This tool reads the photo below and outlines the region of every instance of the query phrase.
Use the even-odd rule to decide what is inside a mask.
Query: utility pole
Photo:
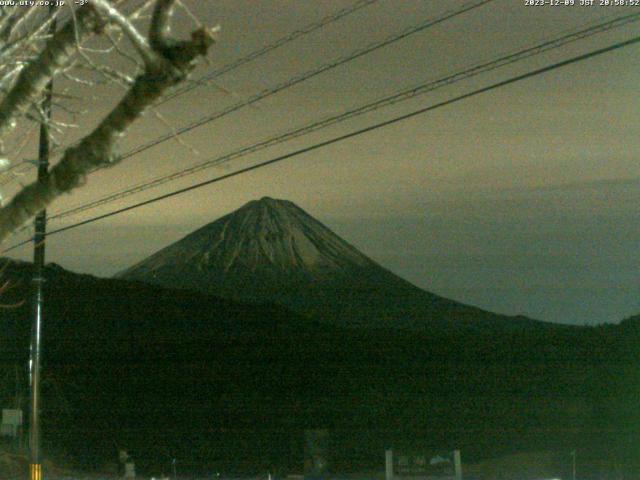
[[[30,372],[30,413],[29,436],[30,466],[30,480],[42,480],[42,464],[40,448],[40,399],[41,335],[44,300],[43,292],[46,225],[46,210],[42,210],[35,218],[34,251],[34,267],[33,280],[34,290],[33,313],[31,336],[29,374]],[[53,81],[51,79],[45,89],[43,99],[41,103],[42,119],[40,126],[37,180],[42,183],[47,179],[49,172],[49,158],[50,142],[48,121],[51,117],[51,112]],[[54,17],[49,29],[49,33],[54,33],[56,28],[56,22]],[[49,15],[54,15],[54,2],[50,2]]]

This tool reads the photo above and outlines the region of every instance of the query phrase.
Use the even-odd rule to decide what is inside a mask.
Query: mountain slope
[[[360,252],[292,202],[265,197],[260,200],[250,202],[239,209],[196,231],[119,274],[119,278],[142,281],[172,288],[190,289],[235,299],[282,304],[298,312],[341,325],[354,326],[404,328],[417,330],[466,326],[476,328],[525,328],[547,324],[519,317],[501,316],[459,303],[422,290],[392,273]]]

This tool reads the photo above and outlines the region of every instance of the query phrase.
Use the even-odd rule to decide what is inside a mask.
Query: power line
[[[239,149],[221,156],[215,157],[190,167],[137,184],[112,193],[90,202],[76,206],[51,216],[50,219],[57,220],[103,205],[198,172],[256,152],[272,146],[330,126],[369,112],[433,91],[437,89],[551,50],[590,36],[640,20],[640,12],[623,16],[574,32],[547,41],[503,56],[493,60],[474,65],[462,71],[405,90],[337,115],[331,116],[304,126]]]
[[[122,160],[132,157],[157,145],[212,122],[278,93],[335,68],[408,37],[482,6],[495,0],[477,0],[458,9],[448,11],[437,17],[431,18],[391,36],[350,53],[331,62],[290,78],[274,87],[262,91],[250,97],[243,102],[239,102],[212,114],[208,115],[177,130],[157,138],[145,144],[140,145],[122,155]],[[15,177],[3,180],[0,179],[0,186],[10,183]],[[25,173],[29,169],[28,165],[26,170],[19,173]],[[223,67],[224,73],[230,70],[224,70],[228,67]],[[242,64],[247,63],[242,60]]]
[[[242,57],[207,74],[187,85],[162,98],[156,105],[161,105],[196,88],[206,82],[210,81],[234,70],[298,39],[306,35],[310,34],[362,9],[380,1],[378,0],[359,0],[353,4],[324,17],[316,22],[309,24],[278,39],[272,43],[262,47]],[[29,161],[24,161],[12,166],[0,174],[0,175],[12,173],[13,177],[8,177],[4,179],[0,179],[0,186],[8,184],[17,177],[12,171],[24,164],[27,167],[22,171],[17,172],[18,175],[23,174],[30,170],[33,166]],[[63,147],[63,150],[69,147]]]
[[[93,217],[49,232],[48,236],[59,233],[107,218],[209,185],[270,165],[370,132],[458,102],[474,96],[494,90],[535,76],[631,45],[640,42],[640,36],[561,61],[520,75],[492,84],[432,105],[369,126],[358,130],[293,151],[242,169],[177,190],[104,214]],[[31,241],[30,239],[14,245],[2,251],[2,255]]]
[[[194,81],[191,85],[187,85],[164,97],[158,104],[162,104],[176,97],[189,92],[205,82],[213,80],[254,60],[303,36],[309,34],[341,19],[361,9],[379,1],[380,0],[360,0],[352,5],[323,18],[317,22],[308,25],[299,30],[294,31],[280,38],[271,44],[254,51],[245,56],[207,74]]]
[[[201,126],[212,122],[269,97],[328,71],[401,40],[409,36],[420,32],[460,15],[489,3],[495,0],[478,0],[455,10],[449,10],[439,16],[431,18],[363,48],[358,49],[338,59],[297,75],[269,89],[264,90],[250,97],[246,100],[235,104],[211,114],[205,116],[177,130],[161,136],[151,141],[134,148],[121,156],[122,159],[127,159],[171,139],[193,130]]]
[[[252,96],[245,101],[234,104],[217,112],[210,114],[175,131],[157,138],[145,144],[140,145],[122,155],[123,160],[134,156],[159,144],[207,124],[255,103],[337,67],[401,40],[409,36],[427,29],[491,2],[495,0],[478,0],[455,10],[450,10],[436,17],[428,19],[382,40],[356,50],[331,62],[290,78],[274,87],[262,91]]]
[[[269,89],[264,90],[250,97],[246,100],[232,105],[217,112],[205,116],[175,131],[159,137],[151,141],[136,147],[123,155],[123,159],[129,158],[153,147],[159,144],[226,116],[239,110],[317,76],[323,73],[355,60],[363,56],[402,40],[409,36],[420,32],[489,3],[495,0],[479,0],[455,10],[446,12],[438,17],[428,19],[420,23],[372,44],[354,51],[329,63],[324,64],[311,70],[295,76]]]

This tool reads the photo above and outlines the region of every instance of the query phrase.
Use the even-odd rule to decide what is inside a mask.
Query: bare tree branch
[[[101,27],[102,23],[93,9],[86,6],[79,9],[76,23],[70,21],[49,40],[37,60],[32,62],[22,70],[14,86],[0,104],[0,138],[15,126],[17,116],[23,113],[35,102],[39,99],[46,86],[55,73],[67,64],[75,50],[77,36],[82,36]]]
[[[149,37],[151,44],[155,50],[160,50],[166,46],[170,28],[170,18],[175,4],[175,0],[157,0],[152,16]]]
[[[166,35],[174,0],[158,0],[153,13],[149,37],[150,48],[153,52],[153,60],[145,63],[145,68],[122,99],[94,130],[75,145],[68,148],[46,178],[26,187],[14,197],[8,205],[0,210],[0,242],[62,194],[71,191],[85,182],[87,174],[96,169],[111,166],[119,162],[120,158],[115,152],[115,143],[136,120],[168,90],[186,79],[188,74],[193,68],[198,57],[205,55],[214,41],[214,30],[203,28],[194,31],[189,40],[168,39]],[[48,44],[42,56],[56,62],[57,68],[61,66],[61,56],[66,61],[70,55],[68,42],[75,46],[75,39],[66,38],[73,32],[67,32],[63,41],[58,32]],[[37,79],[26,75],[30,88],[17,84],[14,89],[28,90],[21,95],[34,96],[39,87],[40,75],[49,79],[55,69],[37,62],[40,66],[36,69],[28,67],[22,72],[32,71]],[[18,110],[25,105],[21,98],[15,98],[6,108],[9,112]],[[7,114],[2,117],[4,101],[0,106],[0,136],[6,129]],[[108,10],[107,21],[113,22],[116,18],[125,19]],[[48,77],[39,70],[48,68]],[[132,32],[136,29],[131,24],[126,27]],[[9,96],[20,97],[12,91]],[[84,17],[83,22],[87,23],[89,17]],[[101,5],[105,0],[97,0]]]
[[[140,55],[147,64],[157,63],[161,61],[156,52],[152,49],[147,40],[144,36],[140,34],[130,20],[123,15],[107,0],[92,0],[92,6],[102,13],[108,20],[118,26],[124,32]]]

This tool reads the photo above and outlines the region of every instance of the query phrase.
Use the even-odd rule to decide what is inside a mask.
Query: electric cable
[[[230,161],[264,149],[350,119],[415,97],[472,77],[522,60],[611,29],[625,25],[631,22],[640,20],[640,13],[627,15],[574,32],[503,56],[496,59],[476,64],[464,70],[399,92],[347,111],[280,134],[220,156],[209,159],[187,168],[130,186],[97,199],[68,209],[50,216],[50,220],[58,220],[141,192]]]
[[[310,34],[362,9],[380,1],[378,0],[360,0],[351,5],[322,18],[316,22],[309,24],[282,37],[273,42],[254,51],[207,74],[187,85],[162,98],[156,105],[161,105],[196,88],[206,82],[210,81],[234,70],[298,39],[306,35]],[[0,173],[0,186],[10,183],[19,175],[23,174],[34,168],[31,161],[24,161],[13,165],[4,171]],[[12,172],[22,165],[26,166],[23,170],[16,173]],[[11,174],[14,176],[2,178],[3,174]],[[70,146],[68,146],[57,149],[64,150]]]
[[[224,175],[217,177],[131,205],[50,231],[47,236],[60,233],[132,210],[206,186],[270,165],[352,138],[373,131],[380,129],[475,96],[484,93],[527,79],[616,50],[635,44],[640,42],[640,36],[620,42],[543,67],[492,84],[426,107],[341,135],[276,157]],[[33,240],[29,239],[2,250],[2,254],[6,253]]]

